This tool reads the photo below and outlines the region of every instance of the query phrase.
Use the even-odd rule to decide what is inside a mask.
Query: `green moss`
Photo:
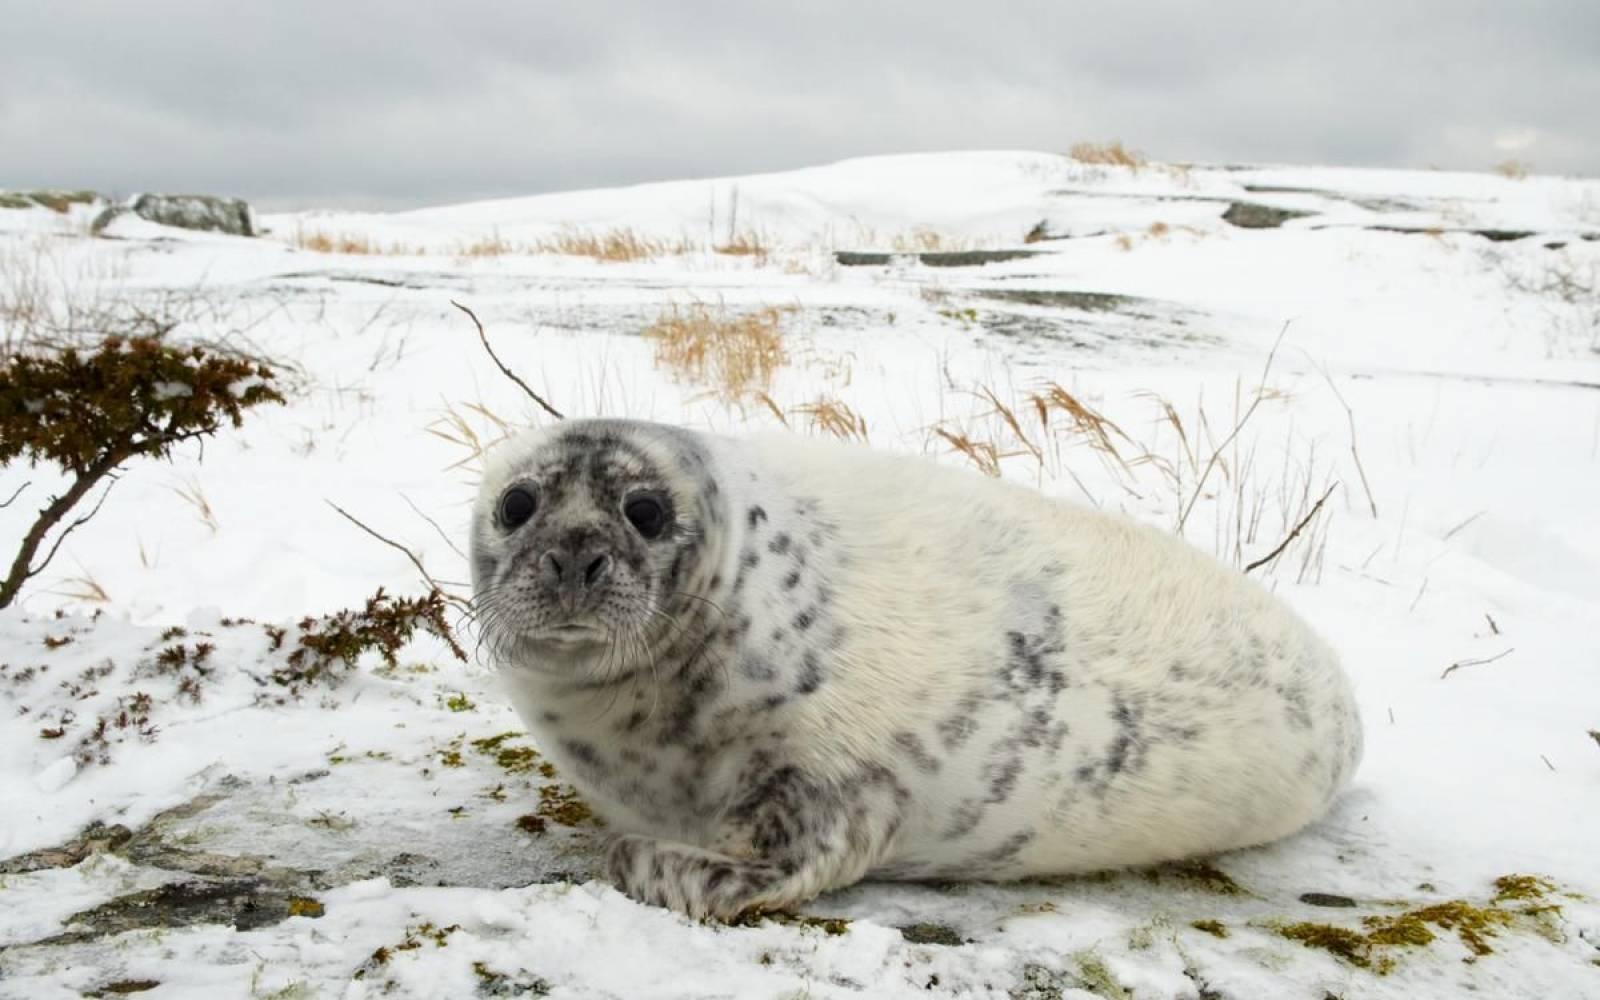
[[[1318,948],[1329,952],[1353,965],[1365,968],[1370,966],[1370,948],[1364,935],[1355,931],[1330,925],[1302,922],[1274,928],[1284,938],[1298,942],[1308,947]]]
[[[1438,931],[1451,933],[1476,957],[1493,954],[1492,939],[1515,924],[1518,917],[1537,916],[1547,908],[1538,906],[1516,910],[1503,908],[1499,903],[1522,899],[1540,899],[1555,886],[1543,880],[1523,881],[1524,876],[1510,876],[1496,881],[1497,896],[1487,905],[1476,905],[1459,899],[1410,909],[1400,913],[1364,916],[1360,930],[1324,924],[1298,923],[1274,928],[1277,934],[1310,947],[1321,948],[1358,967],[1370,968],[1382,975],[1394,966],[1391,949],[1426,947],[1438,939]]]
[[[288,901],[288,911],[290,916],[303,916],[311,918],[319,918],[325,914],[325,908],[322,903],[314,899],[306,897],[290,897]]]
[[[830,918],[778,911],[769,912],[749,911],[729,922],[734,926],[754,927],[767,923],[816,928],[831,936],[841,936],[848,932],[851,921],[844,918]]]
[[[578,826],[588,823],[598,823],[590,808],[578,798],[577,790],[561,785],[545,785],[540,788],[540,801],[537,811],[538,815],[554,822],[567,826]]]
[[[539,754],[530,747],[510,747],[499,750],[495,755],[495,760],[498,766],[510,774],[521,774],[534,770],[539,760]]]
[[[518,829],[531,835],[543,835],[547,829],[546,819],[534,814],[527,814],[517,818],[515,825]]]
[[[477,706],[463,693],[457,693],[446,700],[446,707],[453,712],[461,712],[474,710]]]
[[[1200,860],[1192,860],[1163,865],[1148,871],[1147,876],[1155,880],[1165,877],[1174,878],[1192,887],[1227,896],[1246,896],[1248,892],[1224,872],[1208,862]]]
[[[1084,951],[1073,956],[1083,986],[1097,995],[1112,1000],[1132,1000],[1132,996],[1112,975],[1102,959],[1094,952]]]
[[[1507,902],[1522,901],[1537,903],[1543,902],[1548,895],[1556,890],[1555,884],[1544,877],[1515,874],[1498,877],[1494,882],[1496,893],[1491,902],[1496,905]]]
[[[520,733],[516,731],[508,731],[495,736],[472,741],[471,745],[473,749],[481,753],[490,754],[498,750],[501,745],[507,740],[519,737]]]
[[[1229,938],[1229,932],[1223,923],[1214,919],[1205,919],[1191,922],[1190,926],[1220,939]]]

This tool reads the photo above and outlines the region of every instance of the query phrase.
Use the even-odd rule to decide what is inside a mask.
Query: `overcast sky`
[[[264,207],[335,204],[397,207],[641,181],[782,169],[877,153],[965,148],[1068,149],[1075,141],[1118,139],[1159,159],[1485,168],[1514,157],[1542,172],[1600,175],[1600,0],[1243,0],[1076,3],[1071,0],[762,3],[757,0],[553,3],[308,0],[169,2],[0,0],[0,188],[47,186],[239,194]]]

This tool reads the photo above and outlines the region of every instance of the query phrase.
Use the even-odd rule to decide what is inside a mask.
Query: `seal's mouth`
[[[536,641],[566,643],[589,643],[605,641],[609,635],[609,631],[597,624],[580,622],[568,622],[545,627],[530,636]]]

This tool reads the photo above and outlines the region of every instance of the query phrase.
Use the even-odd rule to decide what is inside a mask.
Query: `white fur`
[[[740,905],[707,903],[691,886],[652,891],[650,897],[692,912],[732,913],[746,905],[784,905],[862,877],[1022,877],[1153,863],[1262,843],[1294,832],[1320,816],[1357,767],[1362,733],[1352,690],[1330,647],[1263,587],[1163,531],[924,459],[784,435],[742,439],[702,436],[731,512],[707,554],[731,580],[742,549],[755,548],[740,512],[757,503],[771,514],[760,544],[780,530],[800,539],[825,522],[833,534],[809,570],[824,573],[829,634],[827,682],[773,716],[787,764],[847,787],[865,765],[888,768],[904,794],[872,800],[874,811],[901,810],[873,827],[870,846],[828,858]],[[633,807],[615,772],[601,774],[562,749],[575,732],[620,752],[629,745],[612,723],[652,694],[637,692],[598,707],[550,671],[511,669],[508,694],[542,745],[616,829],[679,855],[750,859],[751,849],[717,812],[651,818]],[[803,598],[777,584],[788,564],[764,556],[737,605],[754,620],[744,644],[765,653],[765,637],[790,622]],[[735,802],[749,744],[734,742],[730,751],[695,773],[706,800]],[[480,522],[527,456],[547,440],[544,432],[511,442],[490,464],[479,506]],[[674,748],[638,744],[664,763],[657,778],[629,774],[636,790],[674,781]],[[1037,662],[1056,672],[1061,689],[1024,681],[1020,651],[1038,651]],[[726,699],[756,688],[729,665]],[[583,722],[550,723],[550,713]],[[637,856],[622,867],[645,871]]]

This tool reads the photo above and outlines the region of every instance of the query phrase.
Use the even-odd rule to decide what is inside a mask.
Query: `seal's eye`
[[[515,529],[528,521],[537,510],[537,499],[532,490],[524,486],[515,486],[505,492],[501,498],[498,513],[501,524],[507,529]]]
[[[667,510],[658,498],[647,496],[641,496],[628,500],[624,507],[625,517],[644,538],[651,540],[658,538],[666,527],[667,521]]]

